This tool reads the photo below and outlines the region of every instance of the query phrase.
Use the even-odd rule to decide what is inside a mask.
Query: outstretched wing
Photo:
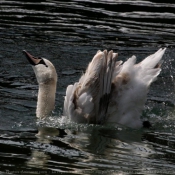
[[[114,69],[119,69],[121,62],[116,62],[116,61],[118,54],[114,53],[112,52],[114,51],[107,52],[106,50],[102,52],[100,51],[99,50],[93,59],[88,66],[88,67],[84,75],[83,74],[79,81],[73,85],[69,85],[67,88],[64,104],[64,115],[70,117],[72,121],[79,122],[98,123],[102,123],[105,119],[106,114],[108,106],[111,89],[111,85],[112,79],[114,73]]]
[[[160,68],[161,64],[161,60],[164,53],[166,49],[160,49],[160,50],[144,59],[143,61],[138,64],[134,64],[136,63],[136,58],[137,57],[133,56],[126,61],[123,65],[120,72],[117,74],[113,76],[112,85],[111,96],[108,110],[106,118],[106,122],[111,123],[119,123],[129,127],[138,128],[142,126],[142,124],[140,118],[143,109],[145,104],[149,87],[152,82],[155,81],[161,70]]]

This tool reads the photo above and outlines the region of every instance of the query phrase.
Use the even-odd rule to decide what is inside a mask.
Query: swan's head
[[[35,57],[28,52],[24,50],[25,51],[23,51],[30,64],[31,64],[36,76],[37,80],[39,84],[45,84],[51,82],[57,82],[57,75],[54,65],[48,60],[44,58],[39,57]]]

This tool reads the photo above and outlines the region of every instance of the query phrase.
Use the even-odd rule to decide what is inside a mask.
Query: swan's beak
[[[25,50],[23,50],[23,52],[28,60],[30,64],[34,66],[38,64],[41,60],[40,58],[35,57]]]

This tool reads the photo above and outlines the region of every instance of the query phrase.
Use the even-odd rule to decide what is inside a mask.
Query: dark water
[[[0,0],[0,7],[0,126],[0,174],[7,174],[123,174],[175,174],[175,129],[174,102],[175,46],[175,2],[169,0],[162,2],[155,0],[148,1],[108,0],[101,0],[97,1],[89,0],[72,0],[67,2],[50,0],[40,1]],[[142,118],[151,121],[153,128],[149,130],[133,130],[119,126],[115,128],[111,127],[80,125],[61,125],[59,121],[62,111],[63,98],[67,85],[73,83],[78,79],[97,50],[112,49],[119,54],[119,58],[123,60],[135,54],[139,60],[159,49],[161,47],[167,47],[161,74],[158,79],[151,87],[147,102]],[[32,69],[22,53],[23,49],[30,51],[33,55],[46,57],[54,63],[58,73],[58,83],[55,114],[44,123],[36,120],[35,113],[37,92],[38,86]]]

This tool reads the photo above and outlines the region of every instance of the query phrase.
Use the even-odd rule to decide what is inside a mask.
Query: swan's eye
[[[38,64],[42,64],[46,66],[47,68],[48,66],[40,56],[38,59],[41,59]]]

